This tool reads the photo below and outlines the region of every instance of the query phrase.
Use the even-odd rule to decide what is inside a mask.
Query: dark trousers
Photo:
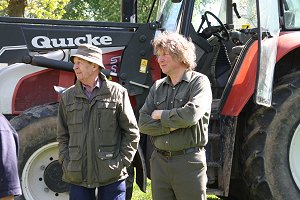
[[[126,185],[125,180],[123,180],[104,186],[98,187],[98,196],[97,200],[125,200],[126,198]],[[69,200],[96,200],[95,188],[88,188],[71,184],[70,187],[70,194],[69,192],[70,197]]]
[[[155,150],[154,150],[150,160],[151,170],[151,174],[152,196],[153,200],[187,200],[185,199],[194,200],[206,200],[206,188],[207,180],[206,169],[207,171],[206,161],[205,150],[201,150],[198,152],[189,153],[172,157],[167,157],[162,155]]]

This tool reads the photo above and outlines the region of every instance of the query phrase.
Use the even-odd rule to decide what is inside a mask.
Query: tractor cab
[[[266,149],[273,144],[259,138],[260,129],[271,135],[270,130],[264,130],[263,125],[259,129],[255,126],[249,131],[244,124],[251,124],[255,118],[263,117],[270,121],[268,109],[273,109],[273,98],[275,98],[275,105],[280,106],[282,102],[278,103],[279,96],[274,95],[274,91],[281,91],[278,84],[284,75],[289,75],[284,82],[295,81],[297,76],[292,74],[299,71],[297,52],[299,53],[299,42],[300,14],[300,4],[298,0],[284,0],[280,1],[268,0],[214,0],[190,1],[184,0],[172,1],[162,0],[153,7],[152,15],[156,12],[155,18],[159,25],[158,34],[162,31],[178,32],[190,38],[196,46],[197,66],[195,70],[207,75],[210,80],[214,98],[212,108],[212,114],[210,122],[209,141],[206,150],[208,165],[208,192],[223,196],[238,196],[245,200],[243,195],[233,195],[242,185],[250,195],[250,199],[257,197],[262,198],[266,194],[266,199],[284,188],[284,183],[273,186],[271,180],[254,182],[264,173],[266,180],[270,178],[267,173],[271,165],[264,161],[266,169],[262,167],[256,168],[250,167],[249,163],[254,164],[259,163],[260,155],[255,155],[256,152],[261,153],[260,149],[263,141]],[[299,164],[296,160],[297,145],[290,146],[290,162],[292,178],[297,186],[291,183],[289,188],[299,188],[299,170],[295,170]],[[249,144],[254,145],[256,149],[247,150]],[[297,130],[293,139],[297,143],[298,134]],[[256,188],[251,191],[245,188],[252,188],[254,184]],[[255,116],[246,122],[251,115]],[[262,106],[261,110],[255,111]],[[265,116],[259,114],[264,112]],[[288,166],[287,161],[284,166]]]
[[[197,50],[197,65],[196,70],[207,75],[212,83],[214,98],[220,99],[224,92],[227,84],[230,80],[231,74],[238,70],[239,66],[243,60],[240,55],[255,42],[259,42],[260,52],[259,54],[263,75],[258,77],[257,103],[266,105],[270,105],[272,84],[271,77],[265,76],[272,73],[276,55],[276,42],[279,32],[279,7],[277,3],[270,3],[271,9],[260,9],[267,6],[268,2],[264,1],[254,0],[241,1],[223,0],[191,1],[173,1],[161,0],[157,6],[157,14],[156,19],[161,25],[160,31],[176,31],[191,38],[195,45]],[[293,12],[289,11],[285,18],[289,23],[291,27],[291,21],[295,21]],[[267,86],[261,86],[262,84]]]

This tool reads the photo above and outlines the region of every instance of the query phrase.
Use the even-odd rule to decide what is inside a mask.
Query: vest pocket
[[[119,177],[123,176],[126,172],[126,170],[124,174],[124,167],[121,160],[121,156],[120,155],[118,150],[117,152],[117,145],[114,145],[110,146],[99,146],[99,148],[97,154],[97,163],[98,167],[96,167],[102,171],[98,172],[100,180],[99,181],[104,183],[109,182],[113,180],[117,180]]]
[[[97,109],[98,115],[98,133],[102,135],[99,138],[98,144],[107,144],[109,145],[117,143],[118,135],[119,135],[119,131],[117,131],[118,126],[117,117],[117,103],[115,102],[106,102],[102,101],[104,102],[98,102]],[[109,147],[104,147],[107,148]]]
[[[66,110],[68,115],[67,118],[67,123],[70,135],[80,133],[82,132],[83,116],[83,107],[81,103],[75,103],[67,105],[66,106]]]
[[[69,159],[68,163],[62,165],[65,167],[66,165],[65,174],[66,179],[74,183],[81,183],[83,178],[82,173],[82,152],[80,146],[69,146]]]

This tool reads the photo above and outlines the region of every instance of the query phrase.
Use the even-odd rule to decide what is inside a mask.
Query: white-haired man
[[[129,99],[128,94],[126,89],[117,83],[108,80],[101,72],[104,67],[102,60],[102,50],[94,45],[84,44],[79,46],[75,55],[71,56],[71,60],[74,64],[73,68],[77,78],[76,84],[65,91],[62,95],[59,107],[58,121],[57,140],[59,143],[59,161],[63,167],[63,180],[70,183],[70,200],[95,200],[95,189],[98,188],[98,200],[125,200],[125,195],[126,189],[125,180],[128,175],[126,169],[131,163],[137,150],[139,139],[140,138],[136,120]]]

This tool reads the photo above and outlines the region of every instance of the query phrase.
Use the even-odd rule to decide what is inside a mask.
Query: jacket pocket
[[[68,127],[69,131],[70,134],[75,133],[77,133],[81,131],[83,119],[83,110],[82,112],[83,107],[81,103],[74,103],[66,105],[66,110],[68,115],[67,122]]]
[[[123,164],[122,165],[121,157],[118,150],[116,145],[111,145],[113,146],[99,146],[99,148],[97,154],[97,162],[98,168],[97,166],[100,182],[105,183],[115,180],[116,180],[126,174],[126,170]]]
[[[84,138],[85,134],[83,134],[82,129],[83,125],[83,121],[82,118],[74,118],[73,120],[68,123],[69,137],[69,145],[72,146],[76,146],[76,145],[80,146],[84,140]]]
[[[97,107],[98,117],[98,128],[99,132],[98,133],[102,135],[99,139],[99,143],[98,144],[108,145],[117,143],[119,131],[117,131],[118,126],[117,119],[117,104],[116,102],[102,101],[98,103]]]
[[[67,105],[66,108],[68,116],[67,117],[67,124],[70,137],[69,142],[70,146],[72,146],[81,145],[81,144],[83,140],[84,134],[80,134],[83,132],[83,107],[81,103],[73,103]]]
[[[65,172],[65,176],[68,181],[75,183],[81,183],[83,178],[82,173],[82,152],[80,146],[69,146],[69,160],[64,160],[64,162],[66,161],[69,163],[63,163],[63,167],[65,168],[66,166]]]

